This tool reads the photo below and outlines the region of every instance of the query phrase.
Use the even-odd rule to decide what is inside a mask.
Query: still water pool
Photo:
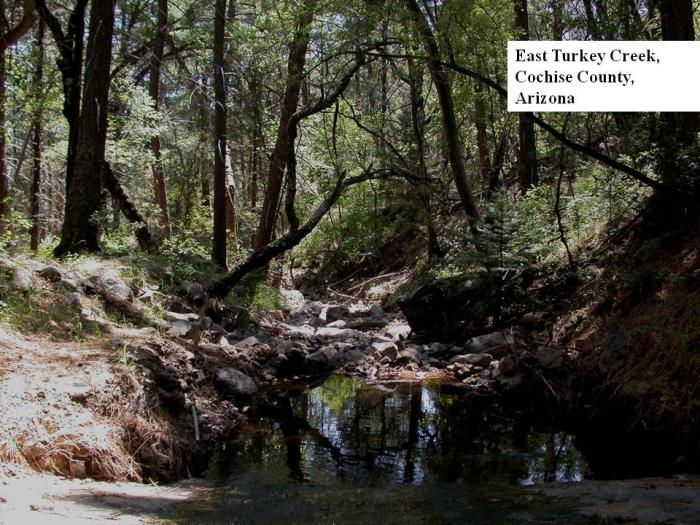
[[[281,398],[272,413],[244,433],[239,441],[227,445],[214,456],[205,475],[215,485],[203,498],[177,506],[168,518],[177,523],[286,524],[404,523],[409,524],[433,524],[590,523],[568,509],[565,501],[546,499],[527,486],[551,481],[574,482],[583,479],[587,472],[585,460],[573,445],[571,436],[555,431],[534,430],[524,417],[509,415],[491,398],[470,395],[443,384],[396,384],[370,385],[334,375],[319,386]]]

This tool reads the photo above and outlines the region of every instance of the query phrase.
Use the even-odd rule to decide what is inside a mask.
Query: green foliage
[[[227,298],[226,302],[231,305],[240,306],[256,311],[261,312],[275,310],[279,310],[282,305],[282,299],[278,289],[271,286],[260,280],[259,276],[255,275],[251,275],[236,287]]]

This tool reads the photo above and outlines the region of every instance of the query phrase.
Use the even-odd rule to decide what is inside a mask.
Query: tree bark
[[[23,0],[23,15],[18,24],[0,37],[0,53],[4,52],[15,43],[31,29],[37,17],[36,14],[36,4],[35,0]],[[4,4],[1,10],[4,18]]]
[[[214,127],[214,208],[213,245],[212,257],[214,262],[225,270],[227,263],[226,247],[227,243],[226,224],[226,196],[227,192],[226,147],[226,121],[227,114],[225,76],[225,34],[226,12],[226,0],[216,0],[216,7],[214,29],[214,86],[215,104]]]
[[[69,18],[67,32],[63,31],[60,22],[47,8],[44,0],[37,0],[36,5],[40,16],[52,33],[59,52],[59,58],[57,64],[61,73],[64,97],[63,112],[69,127],[65,178],[66,194],[68,194],[73,178],[79,134],[80,118],[80,106],[81,100],[85,19],[85,13],[89,0],[77,0],[74,8]]]
[[[67,195],[61,241],[54,251],[58,257],[74,252],[98,250],[98,228],[92,221],[94,213],[98,210],[103,186],[103,168],[105,153],[108,118],[108,99],[110,80],[110,68],[114,20],[115,0],[93,0],[91,4],[90,17],[90,34],[87,49],[87,65],[84,84],[83,103],[79,125],[79,139],[76,150],[75,171]]]
[[[30,208],[32,223],[30,245],[31,250],[37,251],[42,237],[41,196],[42,174],[43,132],[42,126],[43,122],[43,101],[40,101],[34,115],[33,132],[33,173],[30,191]],[[34,82],[35,86],[35,94],[40,93],[43,87],[44,41],[44,21],[39,21],[36,44],[37,50],[37,63]]]
[[[155,251],[156,247],[145,220],[138,210],[125,189],[120,182],[111,169],[109,163],[104,162],[102,167],[105,187],[110,193],[113,200],[124,215],[135,228],[135,236],[141,248],[145,251]]]
[[[438,97],[441,113],[446,150],[452,173],[464,210],[468,218],[471,229],[474,235],[478,235],[478,225],[480,221],[480,215],[466,172],[456,121],[449,77],[448,72],[442,64],[439,49],[434,35],[420,8],[415,0],[405,0],[405,4],[412,16],[414,25],[422,40],[427,57],[428,65]]]
[[[417,192],[420,202],[422,219],[425,223],[428,235],[428,258],[432,259],[440,257],[442,253],[439,243],[431,212],[431,190],[429,176],[426,161],[426,156],[424,99],[422,90],[423,86],[423,76],[414,61],[409,59],[408,64],[412,130],[415,148],[414,168],[421,182]]]
[[[152,100],[155,111],[159,111],[160,101],[161,72],[166,33],[168,29],[168,0],[158,0],[156,6],[156,34],[153,42],[149,81],[149,94]],[[152,167],[155,200],[159,210],[158,222],[161,235],[170,236],[170,218],[165,181],[165,174],[162,160],[161,147],[161,139],[159,135],[151,137],[151,148],[154,159]]]
[[[534,124],[527,114],[519,113],[519,131],[518,166],[518,178],[521,191],[524,195],[530,187],[537,185],[538,181],[538,176],[536,150],[536,140]],[[517,35],[520,40],[529,40],[529,29],[527,0],[515,0],[515,23]]]
[[[6,135],[5,131],[6,127],[5,104],[6,100],[6,54],[4,49],[0,49],[0,233],[4,231],[5,224],[7,200],[9,193],[9,184],[6,154]],[[5,15],[5,0],[0,0],[0,14]]]
[[[288,161],[290,149],[293,145],[290,135],[290,121],[296,110],[298,105],[303,72],[306,58],[310,29],[317,0],[303,0],[297,22],[297,29],[289,50],[288,63],[288,74],[284,94],[281,104],[280,119],[276,141],[271,157],[266,190],[263,201],[260,219],[255,238],[254,248],[258,250],[268,244],[272,238],[279,206],[284,170]]]
[[[488,145],[488,138],[486,116],[485,97],[486,95],[482,85],[477,82],[474,87],[474,119],[476,130],[476,139],[482,180],[487,188],[489,183],[491,172],[491,163]]]
[[[659,143],[660,153],[659,166],[662,178],[665,183],[672,186],[683,184],[683,180],[688,168],[682,160],[690,154],[688,150],[696,144],[696,135],[698,120],[697,114],[689,113],[674,113],[670,112],[661,114],[659,134]],[[658,5],[661,21],[662,40],[694,40],[695,36],[692,0],[659,0]],[[696,158],[696,153],[691,155]]]

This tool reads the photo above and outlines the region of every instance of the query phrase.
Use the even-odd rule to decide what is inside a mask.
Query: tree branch
[[[23,0],[23,17],[17,25],[0,37],[0,53],[4,52],[9,47],[14,44],[24,35],[30,30],[37,18],[36,12],[37,8],[35,0]]]

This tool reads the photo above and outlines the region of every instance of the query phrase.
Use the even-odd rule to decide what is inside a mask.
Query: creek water
[[[429,523],[433,524],[590,523],[566,506],[566,501],[545,498],[528,486],[548,482],[577,482],[587,475],[586,461],[566,433],[535,428],[524,419],[503,410],[493,398],[474,396],[442,384],[398,384],[370,385],[334,375],[319,386],[282,397],[273,412],[213,456],[206,474],[213,486],[202,498],[176,506],[168,516],[175,523],[287,524],[344,523]]]

